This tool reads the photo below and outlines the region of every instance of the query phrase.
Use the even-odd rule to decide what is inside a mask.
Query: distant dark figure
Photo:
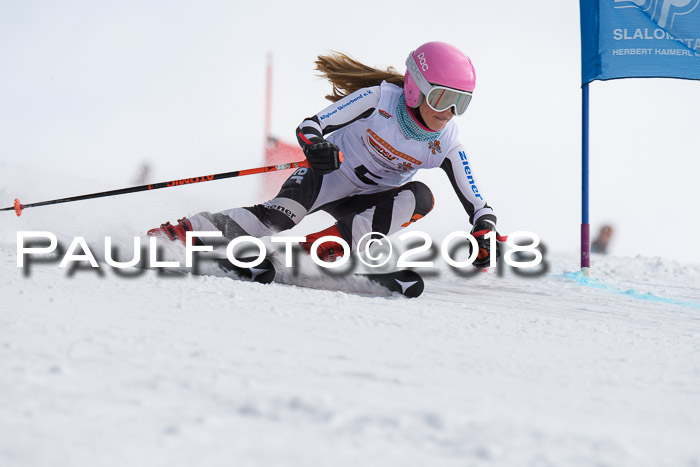
[[[133,182],[137,185],[141,185],[145,184],[149,181],[151,170],[150,165],[146,162],[144,162],[141,167],[137,176]]]
[[[609,225],[604,225],[600,230],[598,235],[596,239],[592,242],[591,247],[591,252],[595,253],[604,254],[608,253],[608,248],[613,232],[613,228]]]

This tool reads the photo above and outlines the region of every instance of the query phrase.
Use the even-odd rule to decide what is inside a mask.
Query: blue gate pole
[[[590,277],[590,236],[589,213],[589,84],[585,83],[582,87],[582,210],[581,233],[581,271],[583,275]]]

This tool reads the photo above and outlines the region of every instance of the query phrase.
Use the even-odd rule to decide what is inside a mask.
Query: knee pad
[[[402,186],[399,193],[403,191],[410,191],[413,195],[415,202],[413,213],[411,215],[409,220],[401,225],[401,227],[406,227],[427,215],[433,208],[434,204],[434,199],[431,190],[424,183],[415,181]]]
[[[432,192],[428,186],[421,182],[417,181],[407,183],[404,187],[412,191],[416,202],[414,213],[423,216],[427,215],[434,207],[434,198]]]

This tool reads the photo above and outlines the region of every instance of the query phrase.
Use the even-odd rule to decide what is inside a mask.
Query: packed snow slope
[[[16,231],[48,229],[64,241],[81,234],[96,249],[109,234],[120,243],[167,219],[191,210],[192,196],[169,197],[153,192],[148,199],[135,196],[28,210],[18,220],[13,213],[0,213],[0,465],[5,466],[395,466],[658,466],[698,466],[700,457],[700,267],[654,258],[594,257],[593,279],[579,276],[574,255],[547,253],[548,273],[534,278],[521,277],[509,270],[464,276],[436,261],[436,270],[425,271],[426,292],[414,301],[395,296],[377,296],[369,283],[285,275],[284,280],[318,288],[281,284],[261,285],[212,276],[170,275],[129,270],[121,276],[105,265],[68,272],[55,262],[33,263],[30,269],[16,267]],[[0,204],[9,207],[18,190],[29,189],[20,169],[4,166]],[[89,181],[74,181],[66,195],[105,188]],[[38,182],[34,202],[56,194]],[[160,202],[171,212],[156,217],[146,204]]]

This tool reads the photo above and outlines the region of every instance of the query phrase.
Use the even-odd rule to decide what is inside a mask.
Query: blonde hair
[[[394,67],[388,67],[385,71],[365,65],[343,53],[333,51],[328,55],[319,55],[315,62],[317,71],[333,85],[333,92],[325,97],[329,100],[335,102],[359,89],[379,85],[383,80],[403,88],[404,82],[404,75],[399,73]]]

